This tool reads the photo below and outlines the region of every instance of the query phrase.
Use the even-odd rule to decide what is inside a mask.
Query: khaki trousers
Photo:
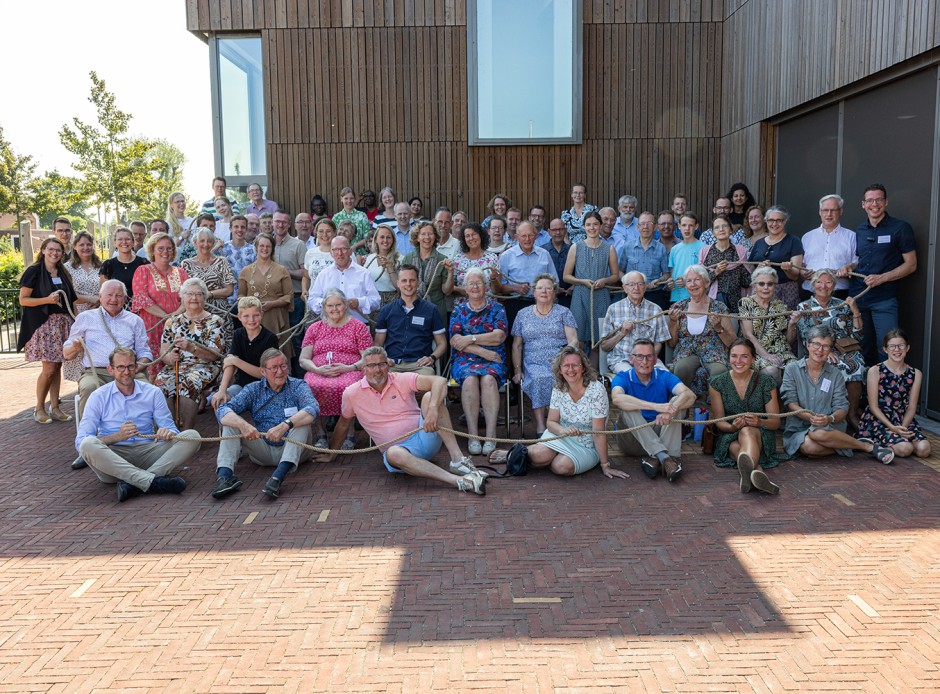
[[[81,456],[102,482],[112,484],[122,481],[126,482],[145,492],[148,490],[154,477],[166,475],[194,456],[201,446],[201,441],[159,441],[131,444],[106,445],[96,437],[87,437],[82,441],[79,451]],[[197,438],[201,435],[195,430],[191,429],[181,432],[182,437]]]
[[[681,442],[682,424],[672,423],[664,427],[654,424],[630,433],[620,434],[616,436],[618,444],[622,452],[626,455],[637,457],[648,455],[654,456],[658,453],[664,452],[673,457],[679,456],[681,449]],[[621,412],[619,420],[621,426],[628,428],[643,425],[646,421],[638,410],[630,412]],[[682,418],[681,412],[676,418]]]
[[[261,439],[254,440],[238,439],[225,440],[221,441],[217,459],[217,468],[227,468],[234,471],[236,463],[242,452],[246,453],[251,461],[258,465],[265,467],[275,467],[281,462],[290,462],[294,464],[294,470],[298,467],[299,463],[310,459],[312,451],[296,444],[295,442],[309,443],[310,435],[310,425],[293,428],[288,434],[284,446],[274,446]],[[237,436],[241,433],[236,427],[223,426],[223,436]]]

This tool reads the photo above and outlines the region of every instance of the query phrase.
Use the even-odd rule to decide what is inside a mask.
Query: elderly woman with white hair
[[[757,353],[755,368],[773,377],[779,386],[781,381],[783,368],[797,357],[792,354],[787,338],[788,306],[780,299],[775,297],[778,275],[773,268],[766,266],[759,266],[751,273],[751,285],[754,291],[753,295],[742,299],[739,304],[742,335],[753,343]]]
[[[828,355],[827,360],[838,368],[845,379],[849,402],[848,421],[854,428],[858,427],[860,414],[859,407],[863,383],[866,379],[866,367],[861,345],[863,323],[861,315],[853,297],[847,297],[844,301],[834,297],[837,281],[835,270],[819,269],[812,275],[811,282],[813,297],[797,305],[797,310],[791,315],[787,328],[787,341],[793,344],[798,338],[800,344],[805,344],[808,331],[811,327],[822,325],[831,331],[835,340],[834,348]]]
[[[205,227],[200,227],[193,233],[193,241],[197,250],[196,256],[181,261],[180,267],[185,270],[189,277],[202,279],[209,292],[206,304],[207,310],[221,316],[224,322],[226,352],[231,343],[233,326],[228,314],[230,309],[228,298],[235,292],[236,278],[228,261],[225,257],[214,255],[213,250],[216,245],[216,238],[212,231]]]
[[[724,303],[710,297],[708,292],[711,280],[707,269],[698,263],[687,267],[683,277],[690,296],[673,304],[669,311],[669,327],[671,336],[667,343],[673,348],[673,373],[701,397],[707,392],[709,379],[728,370],[727,349],[737,336],[728,317],[728,308]]]
[[[178,426],[182,429],[192,428],[203,394],[215,381],[221,370],[223,353],[225,346],[223,334],[224,323],[222,318],[207,311],[205,307],[209,296],[209,291],[204,281],[198,278],[189,278],[184,281],[179,291],[182,302],[183,311],[170,317],[165,324],[161,340],[160,360],[165,365],[157,374],[154,384],[161,388],[168,399],[172,411],[176,400],[179,414]]]

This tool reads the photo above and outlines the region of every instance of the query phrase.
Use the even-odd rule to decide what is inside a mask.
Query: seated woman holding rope
[[[748,412],[757,413],[780,414],[780,403],[776,382],[768,375],[754,370],[753,366],[757,355],[755,347],[749,339],[739,338],[733,342],[729,350],[730,371],[713,377],[710,383],[710,417],[718,419],[727,416],[740,415],[730,421],[721,421],[714,424],[718,432],[715,444],[714,462],[717,467],[737,467],[740,474],[740,491],[747,494],[753,488],[771,494],[777,494],[779,489],[762,470],[777,466],[776,449],[776,433],[781,421],[778,417],[763,418],[753,415],[743,416]]]
[[[577,345],[565,345],[553,360],[551,367],[554,382],[548,412],[547,426],[541,436],[542,440],[561,436],[566,437],[549,440],[528,446],[526,450],[529,462],[534,467],[547,467],[556,475],[571,476],[589,471],[600,463],[603,474],[608,478],[628,478],[627,473],[610,468],[607,435],[586,433],[592,430],[602,431],[606,429],[609,406],[606,389],[584,354]],[[498,463],[504,461],[509,452],[495,451],[489,462]]]
[[[203,280],[189,277],[182,285],[179,291],[184,311],[169,318],[164,326],[161,343],[160,358],[164,365],[157,374],[154,384],[162,389],[176,415],[177,425],[182,429],[191,429],[194,424],[199,402],[205,390],[215,381],[221,370],[224,346],[224,326],[222,318],[207,311],[205,307],[209,292]]]
[[[790,363],[785,367],[782,386],[780,390],[781,398],[788,411],[800,413],[787,418],[783,439],[786,453],[793,456],[799,453],[814,458],[831,456],[835,453],[851,458],[855,450],[866,452],[883,464],[891,464],[896,453],[890,448],[877,445],[870,441],[857,440],[844,432],[848,403],[844,378],[841,372],[827,359],[835,343],[831,330],[821,325],[810,328],[806,335],[807,357]]]
[[[536,432],[539,436],[546,430],[546,416],[557,380],[553,361],[565,345],[578,346],[578,339],[576,322],[570,310],[555,303],[559,283],[549,274],[540,274],[534,279],[533,288],[535,304],[519,311],[512,325],[513,344],[512,353],[514,368],[513,383],[521,384],[523,392],[530,398],[536,425]]]
[[[810,299],[799,304],[790,319],[787,328],[787,341],[794,345],[798,337],[800,344],[805,344],[807,330],[814,326],[823,324],[832,332],[835,339],[835,349],[829,353],[828,361],[839,369],[845,378],[848,398],[848,423],[857,430],[859,422],[859,404],[866,371],[864,357],[861,347],[862,318],[854,299],[850,296],[844,301],[833,296],[837,283],[834,270],[820,269],[813,274],[811,282],[814,293]],[[814,313],[800,313],[805,311],[819,311]]]
[[[751,284],[754,289],[754,295],[740,299],[741,335],[751,341],[757,352],[756,369],[773,377],[776,383],[780,382],[783,367],[797,358],[792,354],[787,338],[787,307],[782,300],[775,298],[775,290],[778,278],[775,270],[766,266],[758,266],[751,274]]]
[[[464,290],[467,297],[466,302],[455,305],[449,327],[452,358],[451,375],[461,387],[461,397],[470,436],[468,450],[472,455],[492,453],[496,444],[489,440],[482,444],[478,436],[478,419],[481,403],[484,415],[486,437],[491,438],[495,436],[499,407],[499,389],[506,377],[506,352],[504,344],[508,330],[506,312],[502,305],[486,296],[487,282],[485,272],[479,268],[471,268],[465,273]]]
[[[302,369],[307,372],[304,377],[320,406],[320,416],[316,423],[316,447],[327,448],[327,437],[322,422],[322,417],[337,417],[341,415],[342,394],[346,387],[362,379],[362,353],[373,344],[368,327],[351,315],[347,298],[343,291],[334,287],[324,292],[322,319],[309,325],[304,336],[299,362]],[[355,448],[354,429],[342,444],[343,451]]]
[[[691,297],[677,302],[669,309],[670,333],[669,346],[673,348],[673,372],[683,383],[701,397],[707,392],[708,379],[728,370],[727,348],[737,337],[727,316],[728,310],[724,303],[708,296],[708,291],[711,280],[707,269],[699,263],[686,268],[683,281]]]

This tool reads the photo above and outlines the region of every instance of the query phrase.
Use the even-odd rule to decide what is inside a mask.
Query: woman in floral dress
[[[774,297],[777,283],[777,273],[772,267],[758,266],[751,275],[751,284],[754,290],[754,295],[741,299],[739,306],[742,336],[753,342],[758,355],[755,368],[773,377],[779,387],[785,365],[796,359],[791,351],[787,338],[787,305],[780,299]]]
[[[869,370],[867,378],[868,406],[861,416],[858,432],[859,438],[881,446],[888,446],[900,457],[914,456],[927,458],[931,453],[931,444],[914,417],[920,398],[922,372],[905,362],[910,347],[906,334],[900,328],[887,332],[883,340],[883,348],[887,354],[887,359]]]
[[[229,314],[229,299],[235,292],[236,278],[227,260],[223,257],[211,254],[217,242],[214,236],[207,228],[199,228],[194,235],[194,240],[197,250],[197,256],[181,262],[180,266],[191,277],[197,277],[205,282],[209,293],[206,303],[209,311],[219,316],[223,322],[225,353],[229,351],[234,330],[232,320]]]
[[[561,213],[560,218],[568,230],[569,242],[573,245],[585,238],[585,232],[583,228],[583,223],[588,212],[597,212],[597,207],[591,204],[586,204],[586,185],[577,182],[572,188],[571,193],[571,197],[573,204],[570,209]]]
[[[465,281],[468,270],[477,269],[483,271],[489,289],[495,295],[502,295],[502,286],[498,256],[484,250],[484,238],[489,238],[480,225],[475,223],[465,223],[459,233],[461,251],[456,254],[454,258],[455,277],[453,293],[461,298],[455,303],[463,303],[466,296]]]

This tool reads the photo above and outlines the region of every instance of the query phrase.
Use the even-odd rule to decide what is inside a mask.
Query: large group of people
[[[538,443],[525,448],[530,464],[568,477],[599,466],[608,479],[626,476],[612,464],[605,430],[612,406],[619,412],[617,441],[623,454],[638,457],[643,474],[676,482],[682,474],[683,417],[694,404],[706,407],[715,423],[715,465],[739,469],[741,491],[779,492],[765,471],[787,458],[866,454],[887,465],[897,456],[929,456],[930,444],[914,418],[923,376],[905,360],[910,346],[898,323],[898,282],[917,269],[913,233],[908,223],[888,215],[885,186],[873,184],[862,192],[866,220],[855,232],[840,226],[845,201],[832,193],[819,200],[820,226],[800,236],[788,231],[789,213],[781,205],[760,208],[744,183],[715,201],[709,229],[677,194],[671,208],[654,215],[628,194],[609,207],[592,205],[583,183],[571,187],[571,207],[550,220],[543,205],[533,204],[526,219],[505,193],[492,196],[482,223],[442,206],[426,219],[420,197],[401,203],[391,187],[357,196],[351,187],[340,190],[341,209],[331,216],[322,195],[293,218],[253,182],[242,214],[221,177],[195,219],[186,215],[185,195],[169,195],[166,218],[117,228],[103,262],[91,234],[73,234],[68,219],[59,218],[20,280],[23,315],[18,347],[40,364],[33,419],[42,425],[73,420],[60,406],[61,374],[79,384],[76,469],[89,465],[103,482],[116,483],[120,502],[144,492],[180,493],[186,482],[169,474],[199,447],[196,416],[211,407],[223,432],[214,498],[222,498],[242,487],[234,469],[240,454],[274,470],[263,491],[276,499],[288,474],[310,458],[325,460],[356,447],[354,420],[378,443],[388,471],[435,479],[463,491],[484,494],[487,475],[472,462],[475,455],[502,457],[494,442],[505,388],[530,405]],[[457,388],[466,424],[467,456],[453,434],[446,405],[449,386]],[[431,461],[443,444],[451,457],[445,469]],[[325,452],[312,457],[309,444]]]

